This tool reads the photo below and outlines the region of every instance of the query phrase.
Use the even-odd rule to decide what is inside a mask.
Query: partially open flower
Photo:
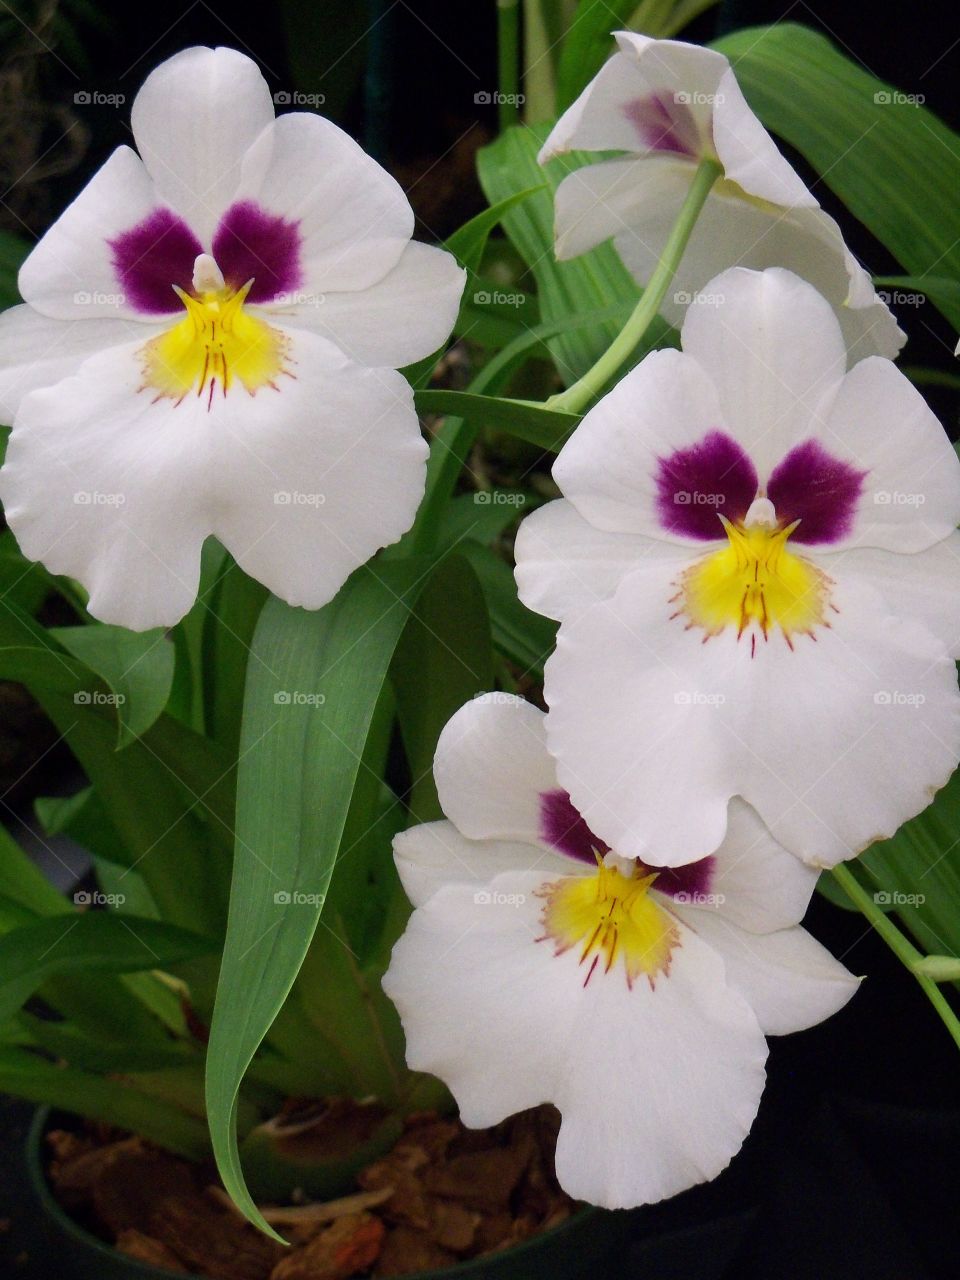
[[[275,116],[271,96],[255,62],[230,49],[192,48],[165,62],[150,75],[133,104],[132,125],[140,155],[120,147],[37,245],[22,267],[18,283],[26,303],[0,318],[0,410],[14,426],[0,488],[7,516],[26,554],[86,585],[94,615],[135,628],[174,623],[195,600],[202,540],[213,533],[244,568],[290,603],[318,607],[331,598],[352,570],[409,528],[423,492],[425,453],[408,383],[394,370],[437,349],[453,326],[464,276],[450,254],[411,241],[414,214],[399,185],[338,127],[312,113]]]
[[[887,307],[876,295],[869,277],[848,251],[840,231],[780,152],[745,100],[725,55],[691,44],[617,32],[619,49],[560,119],[541,150],[541,161],[571,150],[624,152],[624,156],[581,168],[565,178],[556,194],[556,251],[559,259],[573,258],[611,237],[626,266],[642,285],[650,279],[689,188],[695,168],[703,158],[718,160],[723,170],[702,211],[662,309],[669,322],[678,323],[691,299],[720,271],[731,265],[787,267],[812,283],[834,306],[852,361],[874,353],[893,358],[906,340]]]
[[[486,1127],[521,1109],[552,1101],[563,1116],[556,1154],[557,1177],[568,1194],[612,1209],[654,1202],[717,1175],[738,1151],[755,1117],[765,1080],[766,1036],[810,1027],[843,1006],[856,989],[856,979],[799,926],[817,876],[779,847],[746,804],[732,804],[728,837],[713,856],[674,870],[621,857],[591,832],[559,783],[545,743],[542,712],[518,699],[491,693],[463,707],[446,726],[438,744],[434,771],[446,820],[415,827],[395,839],[396,866],[416,909],[395,949],[383,986],[400,1009],[410,1067],[434,1073],[450,1086],[466,1125]]]
[[[562,620],[556,652],[546,664],[547,734],[561,781],[592,828],[622,853],[672,864],[712,852],[724,837],[729,799],[739,794],[754,806],[780,842],[815,865],[831,865],[888,835],[926,806],[960,760],[960,707],[954,657],[960,655],[960,464],[938,421],[909,381],[887,360],[870,356],[846,373],[843,341],[833,312],[812,287],[787,271],[731,269],[688,309],[682,332],[683,350],[652,353],[588,413],[559,456],[552,472],[567,500],[549,504],[522,523],[516,546],[520,596],[532,609]]]

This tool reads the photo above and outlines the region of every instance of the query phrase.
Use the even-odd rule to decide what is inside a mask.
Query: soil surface
[[[291,1244],[282,1247],[250,1226],[233,1207],[211,1170],[166,1153],[141,1139],[91,1127],[76,1133],[58,1129],[47,1135],[51,1151],[49,1178],[59,1202],[83,1225],[130,1256],[177,1273],[226,1280],[343,1280],[363,1276],[399,1276],[451,1266],[461,1260],[503,1250],[567,1219],[578,1207],[558,1187],[552,1165],[559,1119],[554,1109],[545,1107],[523,1113],[489,1130],[468,1130],[457,1121],[430,1113],[411,1117],[394,1148],[359,1172],[355,1192],[333,1201],[261,1207],[267,1219]]]

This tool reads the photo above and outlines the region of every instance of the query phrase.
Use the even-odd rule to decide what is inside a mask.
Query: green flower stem
[[[832,869],[831,874],[847,895],[894,953],[914,976],[936,1010],[955,1043],[960,1049],[960,1022],[934,980],[922,971],[925,958],[878,906],[857,880],[849,868],[841,864]]]
[[[519,122],[519,0],[497,0],[498,98],[498,124],[501,132]]]
[[[657,266],[638,303],[621,332],[600,359],[574,384],[545,403],[549,409],[578,412],[594,398],[620,369],[634,351],[657,314],[677,270],[696,222],[708,196],[721,171],[720,163],[706,158],[700,163]]]

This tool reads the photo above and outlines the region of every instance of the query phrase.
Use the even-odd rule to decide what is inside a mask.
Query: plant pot
[[[409,1280],[586,1280],[598,1274],[611,1274],[611,1264],[626,1253],[634,1215],[586,1207],[569,1220],[505,1252],[472,1259],[454,1267],[422,1273]],[[127,1257],[86,1230],[59,1205],[50,1188],[45,1173],[44,1134],[61,1122],[60,1114],[45,1106],[36,1110],[26,1141],[26,1162],[29,1182],[38,1200],[46,1227],[43,1237],[51,1259],[51,1272],[61,1280],[169,1280],[182,1275]],[[65,1126],[73,1119],[63,1114]]]

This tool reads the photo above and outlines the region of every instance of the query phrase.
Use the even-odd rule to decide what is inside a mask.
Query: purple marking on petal
[[[127,301],[137,310],[150,314],[176,313],[182,306],[172,286],[177,285],[186,291],[192,291],[192,276],[195,259],[202,251],[202,246],[185,222],[167,208],[158,207],[138,224],[109,241],[114,269]]]
[[[799,543],[816,544],[836,542],[850,534],[867,470],[860,471],[848,463],[833,456],[813,439],[794,446],[771,473],[766,492],[774,506],[781,526],[799,519],[801,523],[792,535],[792,540]]]
[[[561,789],[540,793],[540,839],[564,854],[594,865],[596,852],[602,855],[609,851],[610,846],[593,834],[582,816],[573,804],[567,792]]]
[[[758,477],[752,461],[737,442],[721,431],[711,430],[700,441],[665,458],[658,458],[657,489],[657,511],[662,526],[669,532],[701,540],[711,540],[723,536],[723,529],[717,517],[720,513],[732,522],[744,517],[757,493]]]
[[[710,855],[695,862],[677,867],[660,868],[652,866],[647,867],[650,872],[657,872],[657,878],[652,887],[657,891],[675,898],[682,896],[681,900],[694,901],[698,896],[709,894],[715,865],[715,858]]]
[[[254,202],[247,200],[233,204],[222,217],[213,239],[212,254],[230,287],[237,290],[252,278],[254,282],[247,299],[253,303],[268,303],[280,294],[293,292],[303,285],[303,276],[300,258],[301,238],[299,221],[288,221],[281,216],[269,213]]]
[[[695,118],[687,105],[673,97],[655,93],[629,102],[623,106],[622,113],[637,131],[643,145],[651,150],[681,154],[695,158],[700,152],[700,138]]]

